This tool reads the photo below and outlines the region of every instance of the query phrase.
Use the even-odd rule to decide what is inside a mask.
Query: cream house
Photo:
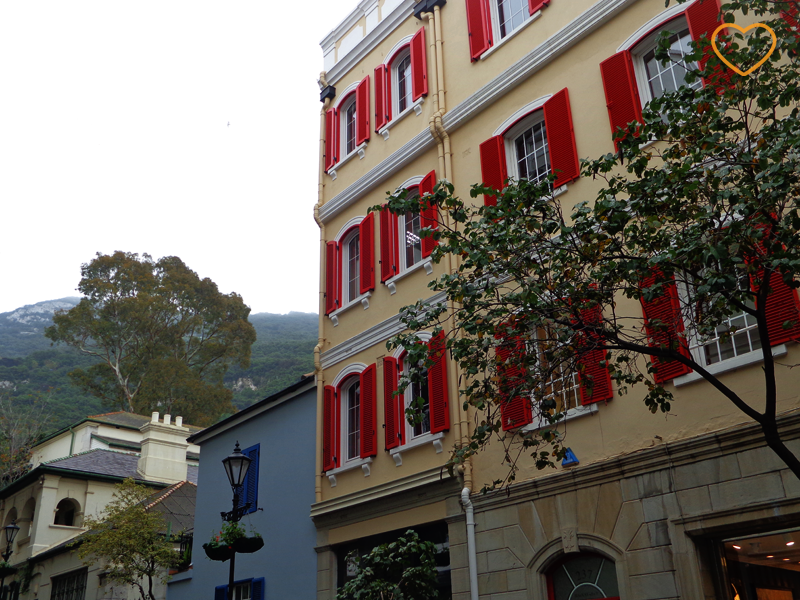
[[[28,599],[127,598],[127,590],[106,589],[102,565],[83,566],[68,543],[86,530],[82,527],[84,515],[99,516],[112,498],[115,485],[129,477],[156,490],[166,490],[154,501],[159,510],[165,510],[164,498],[172,496],[172,500],[188,495],[192,501],[185,504],[193,511],[193,498],[197,477],[196,461],[187,458],[189,428],[184,426],[180,417],[173,422],[168,414],[162,420],[156,412],[150,419],[136,415],[113,413],[89,418],[41,443],[35,450],[36,464],[27,474],[0,490],[0,512],[4,526],[14,522],[20,527],[8,562],[19,569],[16,578],[22,589],[18,597]],[[176,534],[183,526],[191,527],[193,515],[176,516],[169,513]],[[128,445],[128,452],[102,447],[90,447],[100,438],[110,446]],[[69,451],[56,459],[58,448]],[[133,435],[133,424],[136,420],[141,424]]]
[[[579,178],[578,159],[614,152],[613,130],[633,120],[646,102],[681,82],[686,44],[717,28],[719,0],[697,0],[680,3],[650,0],[364,0],[321,42],[326,67],[320,78],[319,197],[313,213],[320,228],[320,327],[316,358],[318,387],[316,500],[310,511],[318,531],[318,598],[330,600],[356,567],[344,560],[350,550],[366,551],[411,526],[449,552],[449,565],[440,566],[441,592],[459,600],[566,600],[570,598],[673,599],[792,598],[800,594],[800,484],[764,445],[757,428],[692,372],[663,373],[679,408],[666,420],[653,417],[634,393],[622,396],[610,385],[587,395],[574,380],[573,403],[565,421],[575,459],[552,471],[524,468],[506,494],[477,495],[482,485],[504,475],[499,445],[474,458],[454,478],[442,471],[450,448],[469,439],[476,416],[462,411],[458,390],[461,373],[446,355],[428,372],[428,382],[398,398],[394,393],[404,369],[404,350],[388,351],[385,342],[402,330],[397,311],[421,299],[439,303],[426,284],[457,266],[457,257],[432,265],[428,243],[418,232],[443,216],[428,212],[400,217],[366,210],[385,201],[386,190],[423,194],[445,178],[465,200],[472,184],[483,181],[500,187],[507,177],[536,179],[558,170],[557,194],[566,207],[595,197],[599,183]],[[760,352],[753,343],[742,351],[704,354],[704,347],[692,348],[710,369],[736,388],[758,393]],[[797,370],[779,373],[779,403],[785,435],[800,452]],[[674,32],[675,66],[659,65],[652,57],[656,38],[663,29]],[[413,396],[425,398],[423,423],[411,426],[403,412]],[[800,363],[796,342],[786,339],[771,350],[787,364]],[[418,337],[435,351],[438,341],[428,332]],[[638,303],[620,301],[620,310],[643,311]],[[789,291],[786,303],[798,313],[797,293]],[[749,24],[753,16],[737,15],[737,23]]]

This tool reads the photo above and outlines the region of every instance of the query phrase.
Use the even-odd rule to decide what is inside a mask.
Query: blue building
[[[316,389],[314,377],[310,376],[289,387],[190,437],[189,442],[201,446],[203,459],[199,468],[192,557],[192,565],[189,570],[174,575],[168,585],[167,600],[226,599],[230,563],[209,560],[202,547],[220,528],[222,522],[220,514],[231,510],[233,495],[221,461],[232,452],[236,442],[252,461],[242,493],[252,505],[241,521],[249,533],[251,528],[263,536],[266,546],[252,554],[236,554],[234,600],[311,599],[316,597],[316,531],[308,513],[314,500]]]

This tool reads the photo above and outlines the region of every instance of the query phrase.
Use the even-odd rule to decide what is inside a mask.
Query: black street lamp
[[[10,524],[7,525],[3,528],[5,532],[6,542],[7,542],[5,551],[2,553],[3,561],[7,563],[12,553],[12,548],[14,540],[20,528],[13,519]],[[5,571],[0,581],[0,596],[5,597],[5,587],[4,583],[5,577]]]
[[[248,471],[251,461],[252,460],[241,452],[238,441],[237,440],[233,453],[224,459],[222,461],[227,476],[233,492],[233,504],[232,511],[227,513],[221,512],[222,519],[229,522],[238,522],[249,508],[251,504],[248,502],[239,507],[240,497],[240,491]],[[232,550],[230,561],[228,596],[228,600],[233,600],[234,575],[236,550]]]

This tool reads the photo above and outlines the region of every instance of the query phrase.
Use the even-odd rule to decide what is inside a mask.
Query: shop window
[[[800,529],[787,529],[753,535],[726,539],[721,542],[721,552],[724,558],[726,580],[725,585],[729,591],[731,600],[793,600],[800,597]]]
[[[548,584],[548,600],[619,600],[619,590],[614,562],[599,555],[587,553],[579,553],[569,555],[557,563],[549,572],[547,576]]]

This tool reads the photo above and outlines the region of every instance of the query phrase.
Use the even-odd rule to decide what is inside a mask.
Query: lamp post
[[[222,460],[224,468],[233,492],[233,502],[232,511],[220,513],[224,521],[231,522],[238,522],[249,508],[251,504],[248,502],[239,507],[240,497],[239,493],[246,477],[251,461],[252,460],[241,452],[238,441],[237,440],[233,453]],[[228,594],[228,600],[233,600],[233,595],[235,560],[235,550],[233,550],[231,555],[230,564]]]
[[[12,546],[15,538],[20,528],[13,519],[12,522],[4,527],[5,535],[7,544],[5,550],[2,554],[3,560],[7,563],[12,553]],[[5,577],[5,572],[0,580],[0,597],[5,598],[5,587],[4,583]]]

